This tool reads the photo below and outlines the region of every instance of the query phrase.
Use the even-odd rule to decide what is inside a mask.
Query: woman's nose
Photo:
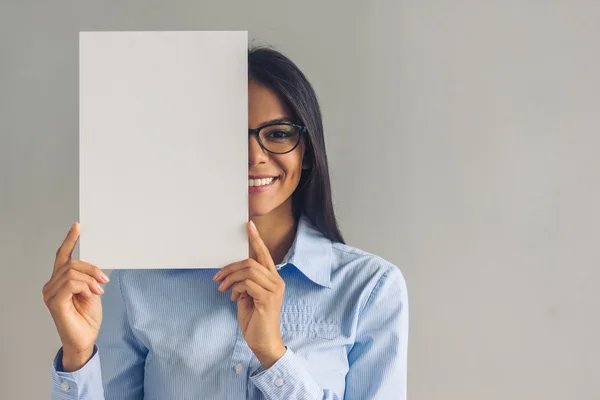
[[[269,156],[265,150],[261,147],[256,135],[249,135],[248,160],[250,166],[254,166],[267,161]]]

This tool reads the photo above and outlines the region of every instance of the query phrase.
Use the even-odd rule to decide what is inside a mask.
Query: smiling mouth
[[[252,179],[248,179],[248,186],[251,187],[259,187],[266,186],[272,184],[276,179],[277,181],[278,177],[269,177],[271,178]]]

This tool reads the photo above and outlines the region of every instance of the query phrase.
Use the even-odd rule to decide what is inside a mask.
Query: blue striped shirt
[[[214,399],[323,400],[406,399],[408,320],[408,297],[404,277],[397,267],[377,256],[327,239],[303,216],[299,222],[296,237],[283,261],[277,268],[286,285],[280,321],[281,334],[286,348],[286,353],[266,371],[244,341],[237,319],[237,302],[230,300],[230,291],[223,293],[217,290],[218,282],[211,280],[216,269],[130,270],[114,270],[102,298],[104,316],[92,359],[79,370],[69,373],[60,371],[61,348],[55,358],[52,367],[52,399],[117,400]]]

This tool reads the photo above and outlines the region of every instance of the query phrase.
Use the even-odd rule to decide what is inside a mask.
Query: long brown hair
[[[335,242],[345,243],[338,227],[333,207],[330,180],[325,145],[321,112],[316,95],[312,86],[297,66],[288,58],[278,51],[267,47],[261,46],[248,49],[248,68],[249,78],[273,90],[295,115],[296,120],[307,128],[306,153],[309,169],[303,169],[298,186],[292,195],[293,212],[296,219],[303,215],[325,236]]]

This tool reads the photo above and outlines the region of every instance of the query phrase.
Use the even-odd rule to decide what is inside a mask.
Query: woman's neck
[[[293,216],[291,204],[284,204],[276,209],[265,215],[257,216],[251,218],[255,224],[262,239],[269,251],[273,260],[276,265],[282,262],[293,242],[296,234],[297,224]],[[252,249],[250,249],[250,257],[255,259]]]

